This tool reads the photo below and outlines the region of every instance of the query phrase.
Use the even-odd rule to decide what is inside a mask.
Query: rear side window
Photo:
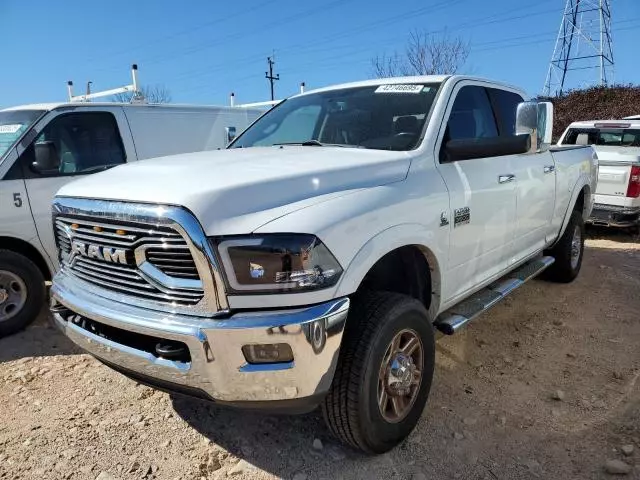
[[[516,117],[518,104],[524,101],[522,97],[519,94],[499,89],[488,89],[489,94],[496,114],[500,136],[512,136],[516,134]]]
[[[585,128],[572,128],[567,133],[562,143],[569,145],[588,145],[611,146],[619,146],[640,147],[640,129],[607,129]]]
[[[487,138],[498,137],[498,131],[496,122],[490,101],[485,88],[477,86],[464,86],[458,93],[454,102],[447,126],[447,132],[445,142],[449,140]]]

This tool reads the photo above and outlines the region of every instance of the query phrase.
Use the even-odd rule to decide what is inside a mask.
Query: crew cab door
[[[448,188],[450,197],[450,211],[446,213],[450,235],[448,271],[444,293],[445,301],[460,297],[505,269],[512,250],[516,221],[516,185],[512,155],[447,162],[444,148],[448,140],[496,137],[500,134],[486,86],[479,82],[461,82],[454,89],[446,111],[445,118],[436,146],[436,158],[440,159],[438,167]]]
[[[121,107],[113,107],[74,107],[60,111],[53,111],[34,126],[33,141],[25,147],[19,147],[19,160],[35,225],[42,244],[54,265],[57,265],[53,226],[51,220],[51,205],[55,194],[64,184],[88,174],[95,173],[136,158],[130,136],[120,134],[129,130]]]
[[[508,261],[509,266],[543,249],[546,244],[546,239],[550,234],[551,222],[555,204],[556,180],[555,164],[551,151],[537,153],[528,153],[512,156],[511,172],[515,175],[517,219],[515,229],[515,239],[511,256]],[[520,94],[505,89],[487,88],[493,106],[501,135],[515,135],[516,115],[518,104],[524,100]]]

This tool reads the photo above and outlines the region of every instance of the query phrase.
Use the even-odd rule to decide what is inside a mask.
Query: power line
[[[317,53],[342,49],[346,47],[341,45],[327,47],[326,44],[345,38],[351,37],[355,34],[360,33],[383,26],[415,19],[422,15],[431,14],[437,10],[452,7],[452,1],[443,1],[427,7],[423,7],[405,12],[396,16],[371,22],[335,33],[311,42],[296,44],[279,48],[280,54],[290,52],[294,55],[307,55],[311,51]],[[509,16],[502,18],[506,14],[513,13],[530,9],[531,5],[517,7],[497,14],[492,14],[448,29],[444,28],[427,32],[427,34],[435,34],[447,31],[476,28],[484,25],[502,23],[555,12],[555,9],[540,11],[518,16]],[[248,57],[242,57],[222,66],[202,68],[181,74],[178,78],[194,78],[208,75],[225,70],[231,65],[248,63],[261,59],[263,55],[253,55]],[[368,42],[364,50],[376,44],[387,44],[399,38],[398,37],[383,39],[374,43]],[[556,0],[548,0],[539,3],[535,6]],[[470,0],[458,0],[454,3],[461,3]],[[318,45],[323,47],[313,49]]]
[[[182,36],[188,36],[204,28],[223,23],[228,23],[229,20],[238,17],[242,17],[246,16],[246,9],[242,9],[235,12],[230,13],[221,18],[217,18],[186,29],[145,42],[133,46],[129,46],[125,49],[109,52],[98,56],[94,56],[85,63],[90,64],[99,61],[103,62],[105,58],[111,58],[125,55],[131,55],[131,51],[136,51],[151,45],[157,45]],[[252,12],[259,10],[276,2],[278,0],[266,0],[250,8]],[[107,67],[96,71],[114,70],[117,67]]]

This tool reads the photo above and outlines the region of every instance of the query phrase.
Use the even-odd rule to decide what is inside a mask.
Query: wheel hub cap
[[[8,320],[18,314],[22,309],[26,303],[27,297],[27,290],[25,282],[19,276],[12,272],[4,270],[0,270],[0,322]]]
[[[414,373],[416,369],[412,358],[401,353],[399,353],[393,359],[390,366],[390,370],[388,376],[388,386],[391,391],[403,391],[407,389],[411,386],[414,377]]]
[[[378,404],[381,415],[387,422],[396,423],[404,419],[411,410],[420,389],[424,356],[422,343],[416,331],[406,329],[396,334],[387,348],[381,364],[378,382]]]

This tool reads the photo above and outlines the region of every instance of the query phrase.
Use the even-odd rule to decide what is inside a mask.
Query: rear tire
[[[37,318],[45,300],[45,281],[41,271],[31,260],[24,256],[9,250],[0,250],[0,338],[17,332],[25,328]]]
[[[566,229],[558,243],[546,253],[555,258],[555,263],[549,267],[545,273],[545,277],[549,280],[561,283],[568,283],[572,281],[576,278],[580,271],[582,263],[584,250],[585,228],[583,218],[579,211],[573,211]]]
[[[390,450],[404,440],[415,427],[421,415],[428,397],[432,381],[435,357],[435,343],[432,323],[422,303],[408,296],[387,292],[371,292],[356,296],[353,300],[349,314],[338,363],[331,388],[322,405],[322,412],[328,426],[334,435],[344,442],[367,453],[382,453]]]

